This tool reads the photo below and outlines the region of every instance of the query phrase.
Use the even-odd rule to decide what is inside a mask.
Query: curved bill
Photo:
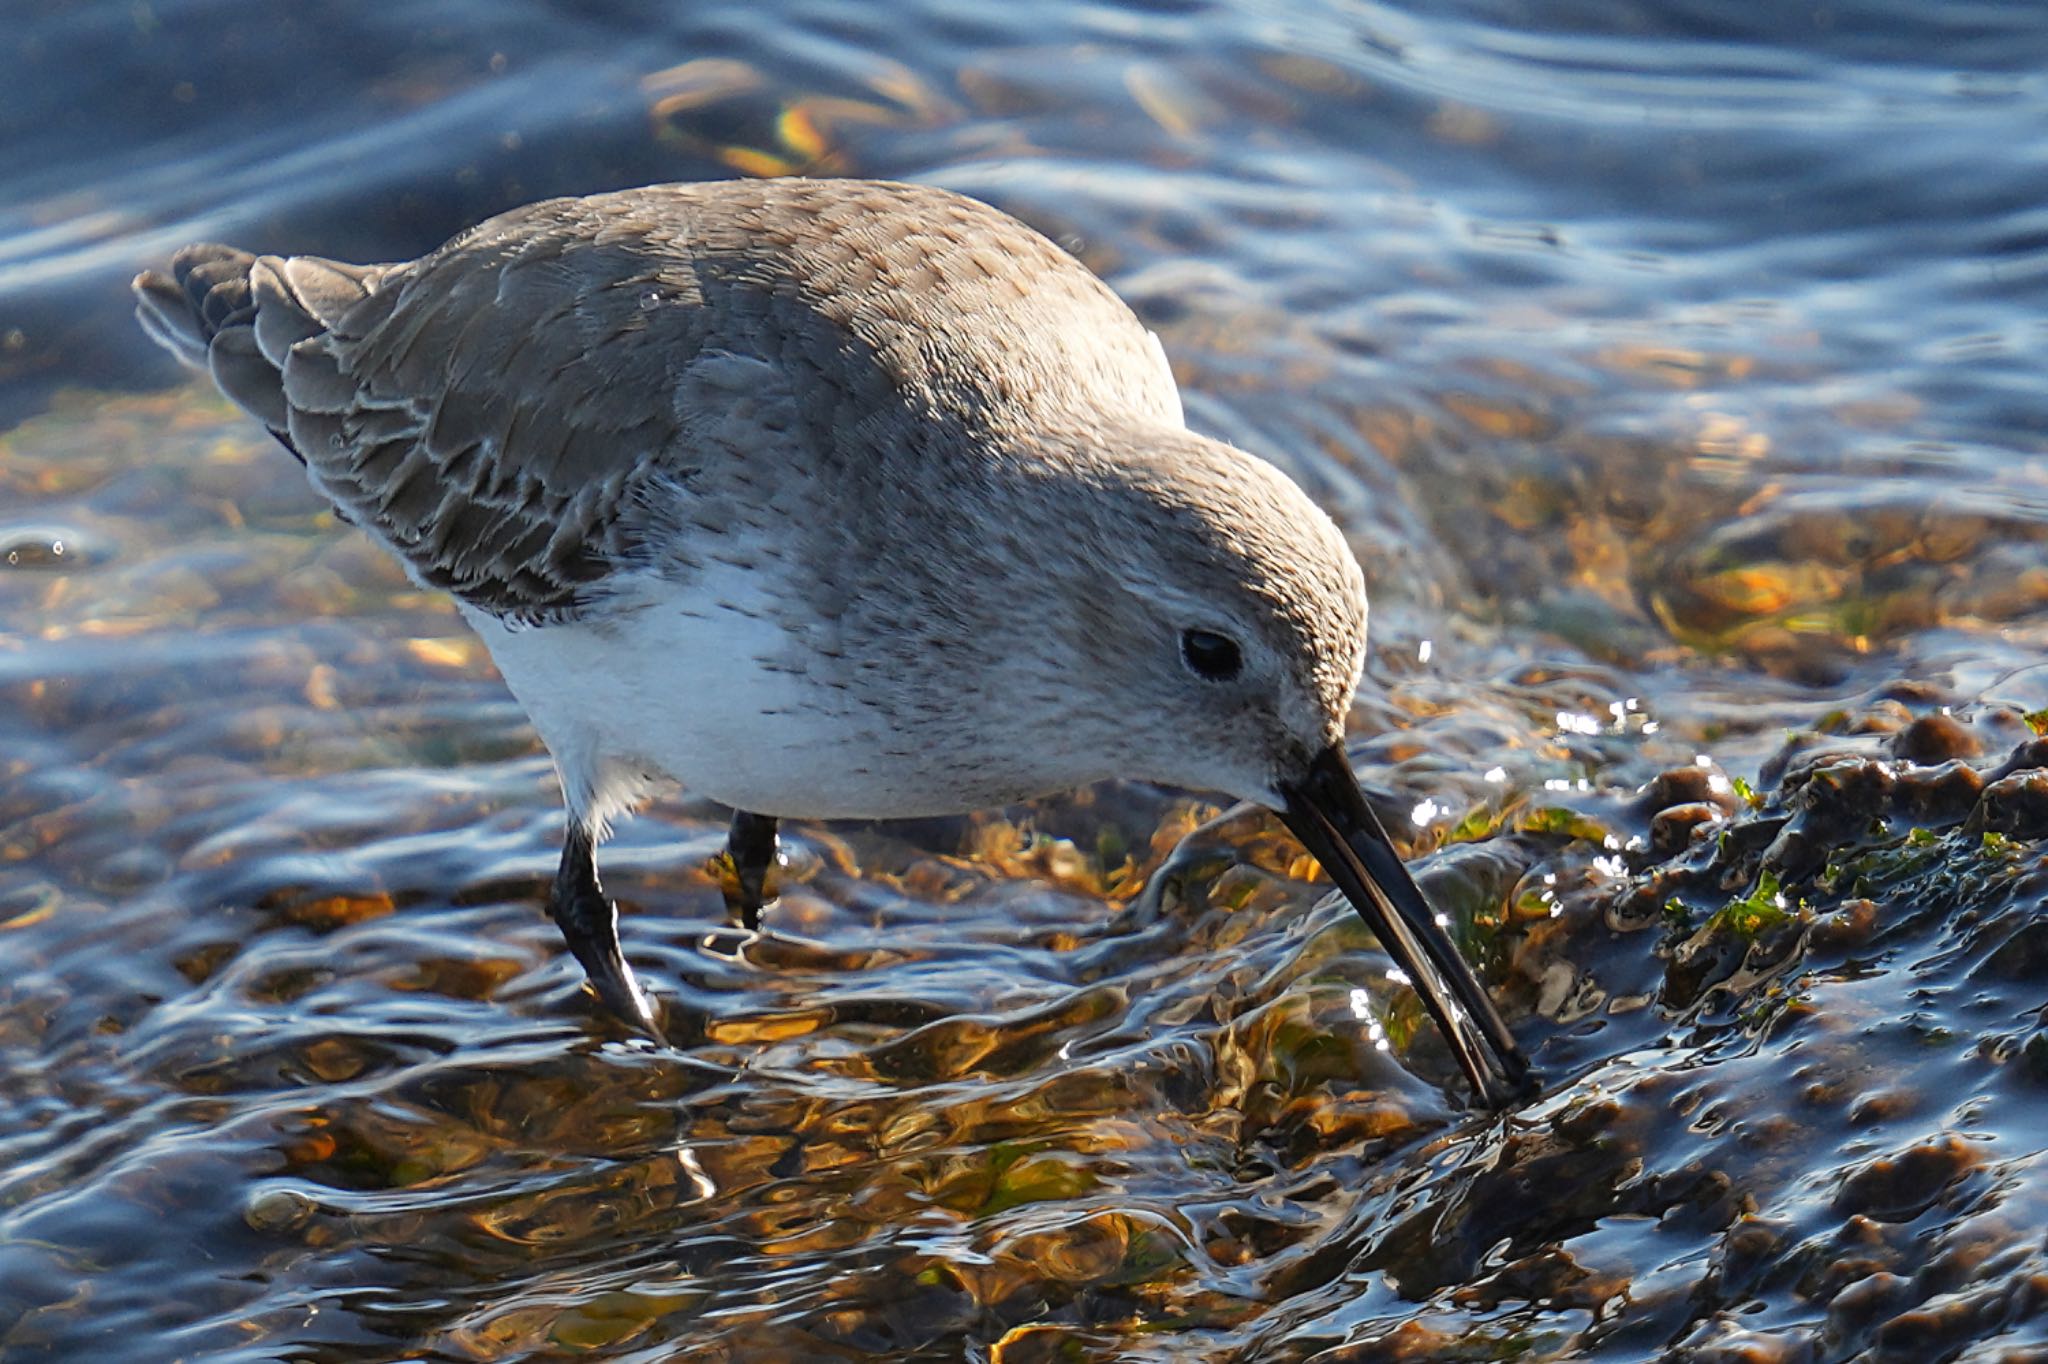
[[[1483,1102],[1500,1108],[1527,1094],[1532,1079],[1527,1061],[1484,990],[1429,907],[1362,793],[1342,747],[1334,744],[1316,756],[1302,780],[1282,786],[1284,822],[1321,865],[1408,975]]]

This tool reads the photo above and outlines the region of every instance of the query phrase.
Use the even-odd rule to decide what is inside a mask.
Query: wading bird
[[[1400,961],[1482,1099],[1505,1103],[1527,1084],[1526,1060],[1362,797],[1341,741],[1365,654],[1366,594],[1360,568],[1333,522],[1271,464],[1189,430],[1160,343],[1106,286],[1042,235],[981,202],[932,188],[863,181],[776,180],[661,186],[532,204],[489,220],[411,263],[365,266],[196,244],[134,284],[147,331],[267,426],[341,515],[384,545],[419,583],[451,592],[554,756],[569,814],[549,909],[600,998],[617,1015],[658,1038],[657,1016],[624,959],[593,853],[611,821],[659,781],[675,781],[737,810],[729,842],[747,919],[757,914],[780,819],[892,818],[969,811],[1124,776],[1225,793],[1275,809]]]

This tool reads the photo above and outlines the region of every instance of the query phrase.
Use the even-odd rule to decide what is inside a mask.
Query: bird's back
[[[452,590],[474,608],[508,618],[545,619],[572,613],[604,579],[646,552],[647,515],[696,517],[710,535],[770,501],[753,490],[773,477],[888,480],[904,473],[877,465],[934,423],[946,427],[960,459],[1002,454],[982,432],[1107,420],[1180,426],[1178,395],[1157,342],[1105,285],[1044,237],[983,203],[927,187],[857,181],[779,180],[660,186],[527,205],[481,224],[413,263],[366,267],[196,245],[179,254],[170,277],[147,273],[136,282],[144,326],[182,358],[209,366],[221,388],[286,441],[341,513],[385,541],[422,581]],[[930,476],[929,450],[913,460]]]

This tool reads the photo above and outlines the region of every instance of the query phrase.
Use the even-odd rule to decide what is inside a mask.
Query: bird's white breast
[[[882,817],[931,797],[894,789],[890,775],[874,770],[873,748],[845,695],[811,668],[796,666],[809,647],[788,625],[788,605],[770,571],[710,562],[684,586],[652,576],[633,584],[610,605],[569,623],[515,627],[485,613],[466,612],[556,760],[571,807],[607,820],[637,800],[651,781],[665,779],[735,808],[802,817]]]

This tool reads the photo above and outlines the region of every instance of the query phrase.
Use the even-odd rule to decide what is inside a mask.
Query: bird
[[[1530,1092],[1530,1064],[1364,797],[1343,743],[1366,654],[1367,593],[1361,567],[1334,521],[1271,462],[1189,429],[1163,344],[1104,282],[1048,237],[985,202],[936,187],[875,180],[783,178],[658,185],[529,203],[479,223],[413,261],[366,265],[195,243],[133,281],[140,325],[275,435],[338,514],[388,550],[416,583],[450,593],[552,755],[566,806],[565,836],[547,907],[604,1008],[651,1039],[663,1038],[656,1008],[626,961],[595,857],[613,822],[666,782],[730,807],[736,913],[757,927],[781,822],[957,815],[1125,777],[1222,794],[1274,810],[1398,960],[1482,1104],[1502,1108]]]

